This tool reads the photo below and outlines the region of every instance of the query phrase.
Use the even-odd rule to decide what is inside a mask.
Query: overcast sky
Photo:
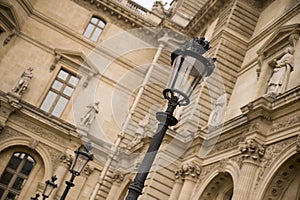
[[[151,10],[152,6],[155,1],[158,1],[156,0],[132,0],[134,1],[141,5],[149,10]],[[169,4],[174,0],[164,0],[162,1],[163,3],[167,2]],[[165,7],[168,8],[168,6]]]

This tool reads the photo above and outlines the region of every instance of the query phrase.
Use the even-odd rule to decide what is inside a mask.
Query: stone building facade
[[[170,53],[189,38],[205,36],[212,47],[206,54],[216,58],[216,68],[212,76],[203,80],[196,89],[188,106],[178,108],[175,113],[179,123],[168,130],[145,184],[143,192],[139,199],[184,200],[263,200],[300,199],[300,97],[300,42],[300,2],[296,0],[174,0],[167,10],[159,0],[150,11],[129,0],[0,0],[0,159],[0,199],[29,199],[37,193],[42,194],[46,181],[56,174],[58,186],[48,199],[60,199],[65,187],[65,181],[70,179],[69,169],[74,157],[74,152],[82,143],[91,142],[95,158],[74,181],[75,185],[68,194],[67,199],[108,200],[123,199],[157,127],[155,112],[161,111],[166,107],[162,92],[166,85],[170,70]]]

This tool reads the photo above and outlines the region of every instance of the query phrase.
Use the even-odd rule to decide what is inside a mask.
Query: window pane
[[[15,155],[17,154],[14,154],[14,155],[11,159],[8,165],[8,168],[15,170],[16,170],[19,165],[21,161],[22,160]]]
[[[89,24],[84,33],[84,36],[88,38],[90,38],[92,32],[95,27],[94,25],[90,24]]]
[[[15,195],[17,194],[9,193],[6,198],[5,200],[15,200],[17,196]]]
[[[53,103],[55,100],[57,96],[57,94],[53,93],[55,92],[49,91],[47,96],[41,106],[41,109],[47,112],[48,112],[53,104]]]
[[[97,24],[99,20],[98,18],[94,17],[92,17],[91,21],[93,24]]]
[[[68,101],[66,98],[62,97],[60,97],[52,113],[54,116],[59,117],[60,117],[60,116],[62,113]]]
[[[74,86],[76,86],[78,84],[79,80],[80,79],[74,76],[71,76],[70,81],[69,79],[69,83],[73,85]]]
[[[13,174],[9,172],[6,170],[5,170],[2,175],[0,180],[0,184],[1,183],[5,185],[8,185],[10,181],[13,176]]]
[[[105,22],[101,20],[99,23],[99,27],[103,29],[105,26]]]
[[[33,168],[35,164],[34,160],[29,156],[26,161],[22,169],[21,168],[21,173],[23,173],[23,174],[28,176]]]
[[[61,69],[58,75],[58,77],[64,80],[66,80],[67,76],[68,78],[68,73],[62,70]]]
[[[74,90],[74,89],[68,86],[64,89],[63,93],[68,96],[71,96]]]
[[[100,33],[103,31],[101,29],[97,27],[93,34],[93,37],[92,35],[91,40],[96,41],[97,41],[100,35]]]
[[[21,190],[24,182],[25,180],[22,178],[21,177],[17,177],[17,178],[14,183],[12,188],[17,190]]]
[[[64,84],[59,81],[55,80],[52,86],[52,88],[56,89],[56,90],[60,91],[61,87],[62,88],[63,85]]]

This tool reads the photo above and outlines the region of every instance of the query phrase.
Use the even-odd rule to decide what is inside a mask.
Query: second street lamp
[[[71,166],[70,171],[72,175],[71,176],[70,180],[65,182],[67,185],[60,199],[61,200],[65,200],[66,197],[71,187],[75,186],[74,185],[73,180],[74,182],[75,177],[80,175],[80,174],[83,170],[89,161],[92,161],[94,156],[88,152],[93,148],[88,144],[84,144],[86,145],[81,145],[75,152],[75,157]]]
[[[189,41],[179,49],[175,50],[171,55],[171,64],[174,66],[168,87],[163,92],[164,98],[168,100],[168,106],[165,112],[160,112],[156,113],[156,117],[159,122],[157,130],[152,140],[145,156],[139,168],[134,180],[130,185],[128,189],[128,193],[125,200],[136,200],[142,193],[145,181],[158,151],[168,127],[176,125],[178,121],[173,115],[173,113],[177,106],[187,106],[190,102],[190,96],[203,77],[206,77],[211,75],[214,69],[214,63],[215,59],[203,57],[203,55],[209,48],[209,42],[203,37],[199,38],[194,38]]]
[[[45,188],[42,195],[43,196],[43,200],[44,200],[50,196],[54,188],[55,189],[57,186],[58,185],[54,182],[58,179],[57,178],[55,175],[51,177],[51,181],[49,180],[48,180],[44,183],[46,183]]]

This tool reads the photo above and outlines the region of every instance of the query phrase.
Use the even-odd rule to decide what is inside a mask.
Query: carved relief
[[[240,150],[242,154],[242,158],[245,160],[249,160],[256,161],[260,162],[263,157],[265,153],[265,147],[257,142],[255,139],[249,138],[248,140],[247,138],[245,142],[242,142],[241,141],[239,150]]]
[[[62,154],[63,153],[58,150],[46,145],[42,146],[46,149],[50,156],[51,161],[53,166],[52,165],[53,169],[56,169],[60,162]]]
[[[237,136],[239,137],[234,137],[228,140],[226,140],[223,142],[217,143],[214,147],[209,154],[213,154],[221,151],[224,150],[231,148],[235,146],[238,146],[240,142],[242,142],[244,140],[244,136]]]
[[[59,143],[63,142],[62,139],[58,139],[53,132],[49,131],[48,130],[41,127],[29,121],[22,118],[17,118],[16,117],[15,122],[19,123],[20,126],[25,128],[38,135],[51,141],[55,142],[59,142]]]
[[[271,129],[270,128],[270,132],[276,132],[290,127],[294,125],[299,123],[300,121],[300,115],[296,115],[294,116],[293,116],[287,119],[284,119],[280,121],[274,122]]]
[[[266,170],[280,154],[283,151],[294,142],[298,139],[294,137],[287,140],[279,142],[273,145],[266,147],[264,159],[262,161],[260,170],[256,185],[257,184],[258,184],[263,176]]]
[[[20,133],[20,132],[10,128],[6,128],[3,132],[4,133],[0,135],[0,137],[2,141],[6,139],[10,139],[16,137],[21,137],[19,136],[26,138],[27,138],[24,134]]]

